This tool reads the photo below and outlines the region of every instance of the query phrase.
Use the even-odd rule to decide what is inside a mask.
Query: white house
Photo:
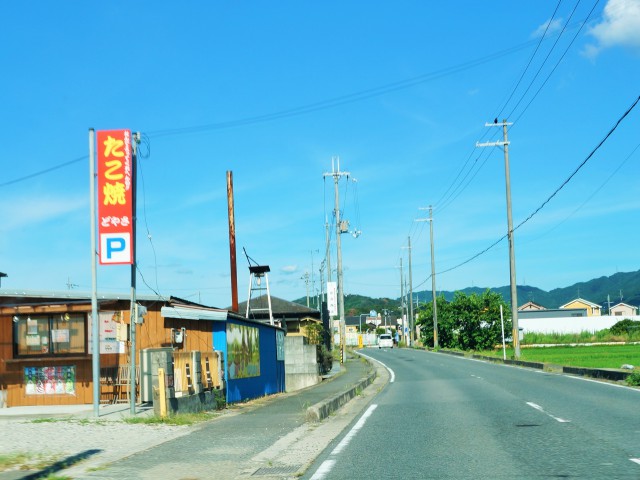
[[[627,304],[622,302],[621,302],[610,308],[609,314],[613,316],[618,316],[627,317],[637,315],[638,311],[638,308]]]

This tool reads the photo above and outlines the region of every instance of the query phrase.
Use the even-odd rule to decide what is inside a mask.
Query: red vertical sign
[[[133,264],[133,199],[131,134],[130,130],[112,130],[110,131],[97,131],[97,171],[99,256],[100,264]]]

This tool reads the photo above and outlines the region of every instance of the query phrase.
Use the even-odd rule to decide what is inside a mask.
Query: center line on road
[[[526,402],[527,404],[528,405],[537,410],[552,418],[560,423],[570,423],[570,420],[566,420],[552,415],[547,412],[539,405],[532,402]]]

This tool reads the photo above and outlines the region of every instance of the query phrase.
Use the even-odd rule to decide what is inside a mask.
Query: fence
[[[130,400],[131,390],[130,386],[131,382],[131,369],[130,365],[120,365],[122,366],[104,367],[100,369],[100,403],[128,403]],[[140,383],[140,370],[138,365],[136,365],[136,383],[135,394],[137,399],[138,387]]]
[[[189,395],[202,392],[204,390],[219,389],[223,387],[222,364],[220,352],[214,351],[207,352],[173,352],[174,387],[176,396],[180,396]]]

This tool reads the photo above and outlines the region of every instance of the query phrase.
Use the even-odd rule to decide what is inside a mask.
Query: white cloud
[[[541,37],[545,34],[545,30],[547,36],[559,31],[560,31],[562,23],[562,19],[556,19],[552,20],[548,20],[542,24],[532,33],[531,38],[537,38]]]
[[[604,9],[602,21],[589,30],[589,34],[596,38],[596,44],[587,45],[583,52],[587,56],[592,58],[596,56],[600,51],[617,45],[635,48],[640,48],[640,0],[609,0]]]
[[[296,265],[287,265],[289,266],[285,266],[281,267],[280,271],[286,274],[292,274],[298,271],[298,266]]]
[[[6,231],[16,230],[25,227],[31,227],[83,209],[87,209],[87,199],[83,197],[64,198],[60,197],[57,198],[37,197],[12,198],[11,203],[0,204],[0,212],[2,212],[3,224],[3,230]]]

